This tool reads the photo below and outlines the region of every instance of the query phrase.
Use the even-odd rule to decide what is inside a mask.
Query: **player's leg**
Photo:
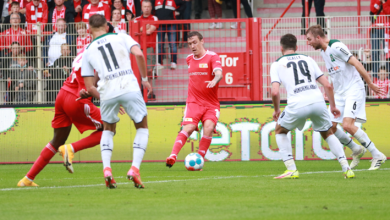
[[[58,150],[64,161],[64,165],[69,172],[73,173],[74,171],[72,163],[73,162],[74,154],[79,151],[93,147],[99,144],[101,139],[103,127],[103,123],[101,120],[101,116],[100,111],[90,100],[85,100],[75,101],[77,97],[74,95],[69,93],[68,96],[73,96],[67,100],[67,105],[63,106],[65,112],[80,133],[83,133],[88,130],[99,130],[92,133],[88,136],[76,142],[69,144],[62,145]]]
[[[214,120],[210,120],[208,119],[203,122],[203,135],[199,143],[199,148],[198,153],[204,158],[211,144],[212,140],[212,136],[214,131],[216,127],[216,123]]]
[[[58,148],[63,144],[64,144],[68,137],[71,130],[71,126],[60,128],[55,128],[54,131],[54,136],[52,140],[44,147],[39,156],[27,174],[23,179],[18,182],[17,186],[39,186],[33,182],[35,178],[44,168],[50,161],[54,156],[56,153]]]
[[[282,155],[282,159],[287,169],[284,173],[276,177],[273,178],[276,179],[286,179],[293,178],[291,179],[299,178],[299,173],[297,170],[293,156],[292,151],[292,147],[291,142],[288,138],[287,135],[289,131],[289,130],[283,127],[279,124],[277,124],[275,130],[275,135],[280,154]]]
[[[113,139],[116,129],[116,124],[119,120],[118,115],[120,105],[117,97],[112,99],[106,100],[101,100],[101,113],[103,124],[104,129],[103,130],[101,139],[100,143],[102,160],[103,164],[103,170],[104,178],[106,183],[106,187],[111,189],[116,187],[116,183],[114,179],[112,174],[111,163],[111,159],[114,146]]]
[[[365,148],[371,153],[373,158],[371,166],[368,170],[376,170],[380,168],[381,164],[385,162],[386,156],[378,150],[365,132],[361,129],[354,125],[356,120],[362,122],[366,122],[365,101],[365,92],[366,91],[362,90],[358,92],[354,96],[347,98],[345,106],[345,112],[343,122],[343,128],[349,133],[355,137],[361,144]]]
[[[288,132],[296,128],[302,129],[306,123],[307,113],[307,107],[296,109],[292,109],[287,106],[284,110],[279,117],[277,124],[275,128],[275,135],[276,141],[284,163],[287,169],[284,173],[274,178],[275,179],[292,179],[299,178],[299,173],[296,167],[292,152],[292,146],[290,141],[287,136]]]
[[[333,114],[330,112],[330,108],[328,108],[328,112],[332,122],[332,131],[333,133],[339,140],[344,146],[346,146],[351,149],[352,153],[352,161],[350,165],[351,169],[355,168],[359,163],[360,162],[360,158],[365,154],[366,150],[365,148],[359,145],[352,140],[353,139],[341,129],[337,128],[338,124],[343,122],[345,103],[343,105],[342,102],[343,102],[340,97],[338,103],[336,100],[336,107],[340,110],[341,114],[341,117],[335,118]],[[337,95],[336,98],[337,100]]]
[[[187,103],[184,113],[184,115],[182,124],[183,128],[182,129],[177,136],[170,155],[166,160],[166,166],[169,167],[169,168],[173,166],[176,161],[177,156],[189,137],[192,133],[193,131],[198,130],[198,123],[204,113],[205,109],[204,107],[199,105],[195,103]]]

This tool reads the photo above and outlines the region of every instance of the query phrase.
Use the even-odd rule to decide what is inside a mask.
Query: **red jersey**
[[[156,30],[150,35],[146,35],[147,48],[154,48],[155,50],[156,44],[156,40],[157,30],[159,26],[158,24],[154,24],[152,25],[156,27]],[[142,28],[142,21],[158,21],[158,19],[156,16],[150,15],[148,17],[144,17],[143,15],[140,16],[135,18],[135,20],[139,21]],[[143,38],[141,35],[139,44],[140,44],[142,50],[143,44]]]
[[[81,22],[82,20],[81,14],[83,13],[76,13],[78,14],[74,17],[74,21],[77,22]],[[81,0],[79,1],[73,1],[74,5],[75,10],[77,6],[78,7],[80,4],[81,6]]]
[[[390,81],[387,79],[383,80],[377,79],[378,80],[374,80],[374,84],[376,84],[376,85],[384,90],[386,95],[384,96],[379,96],[376,94],[375,93],[375,98],[379,99],[383,99],[388,98],[389,88]]]
[[[222,71],[222,68],[220,58],[215,52],[209,51],[207,50],[205,54],[200,58],[195,58],[193,54],[189,55],[186,59],[188,65],[189,81],[187,103],[194,102],[205,106],[209,105],[214,106],[219,106],[218,93],[218,89],[219,83],[212,88],[206,88],[207,84],[206,81],[212,81],[214,78],[214,72],[218,69]]]
[[[72,64],[72,72],[68,78],[66,80],[63,85],[61,89],[65,90],[79,97],[79,91],[82,89],[86,89],[83,77],[81,75],[82,55],[84,51],[85,47],[84,47],[78,55],[77,55]]]
[[[32,43],[30,35],[27,34],[25,30],[20,28],[19,26],[17,30],[15,30],[11,27],[0,34],[0,51],[4,49],[8,49],[12,42],[17,42],[24,48],[26,52],[30,51],[32,48]]]
[[[76,42],[77,54],[79,54],[81,52],[85,45],[87,45],[91,42],[91,38],[90,35],[85,35],[87,36],[83,38],[79,36],[78,38],[77,36]]]

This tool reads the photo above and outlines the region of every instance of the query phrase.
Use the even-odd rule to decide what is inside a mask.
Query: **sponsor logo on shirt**
[[[184,121],[187,122],[192,122],[194,120],[191,118],[184,118]]]
[[[202,64],[199,64],[199,68],[208,68],[208,64],[206,63]]]
[[[334,66],[336,67],[332,67],[328,69],[329,74],[334,74],[340,71],[340,66]]]
[[[191,76],[192,75],[206,75],[209,73],[205,72],[192,72],[188,74]]]

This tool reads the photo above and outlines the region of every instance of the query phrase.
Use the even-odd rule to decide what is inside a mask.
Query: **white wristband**
[[[148,77],[144,77],[146,78],[142,77],[142,81],[147,82],[148,81]]]

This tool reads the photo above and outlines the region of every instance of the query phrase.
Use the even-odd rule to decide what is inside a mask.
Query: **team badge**
[[[199,68],[208,68],[208,64],[206,63],[202,64],[199,64]]]
[[[330,54],[331,61],[334,62],[335,60],[332,54]]]

